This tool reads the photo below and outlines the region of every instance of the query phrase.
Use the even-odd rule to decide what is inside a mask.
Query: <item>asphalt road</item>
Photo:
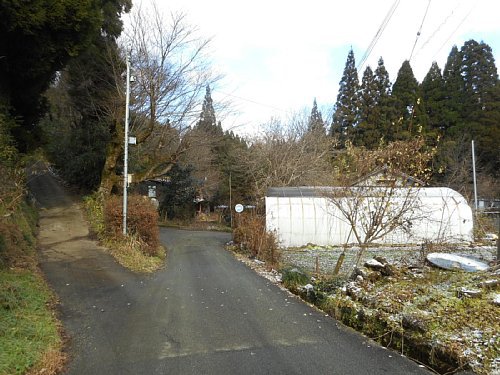
[[[278,288],[235,259],[222,245],[230,239],[228,234],[212,232],[193,232],[161,228],[161,240],[169,248],[166,268],[150,276],[137,275],[120,266],[75,226],[85,226],[77,208],[49,173],[42,174],[30,181],[31,189],[43,207],[40,228],[41,266],[49,282],[60,298],[60,315],[68,336],[70,359],[66,373],[71,374],[292,374],[429,374],[427,370],[394,352],[384,349]]]

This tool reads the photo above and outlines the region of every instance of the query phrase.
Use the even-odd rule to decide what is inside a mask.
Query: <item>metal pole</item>
[[[475,158],[474,140],[472,140],[472,158],[473,174],[474,194],[474,199],[475,209],[477,212],[478,208],[477,189],[476,177]]]
[[[232,180],[232,174],[230,171],[229,178],[229,200],[230,218],[230,225],[232,229],[233,227],[233,223],[232,206]]]
[[[127,236],[127,202],[128,168],[128,143],[129,121],[129,107],[130,85],[130,60],[127,54],[126,61],[126,102],[125,115],[124,138],[124,167],[123,172],[124,176],[123,185],[123,235]]]

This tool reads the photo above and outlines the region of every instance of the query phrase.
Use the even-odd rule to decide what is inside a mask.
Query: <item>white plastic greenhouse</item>
[[[342,188],[295,187],[291,188],[270,188],[266,197],[266,229],[276,233],[282,247],[298,247],[310,244],[325,246],[349,244],[357,243],[352,231],[350,222],[339,208],[340,204],[352,202],[352,197],[335,198],[337,203],[334,204],[331,197]],[[393,193],[388,211],[402,205],[402,201],[408,198],[408,189],[412,189],[413,208],[402,215],[401,221],[406,223],[405,230],[397,228],[373,242],[385,244],[419,244],[425,241],[458,243],[473,241],[473,217],[471,209],[462,195],[452,189],[440,187],[438,188],[397,188]],[[370,197],[358,198],[360,208],[356,225],[356,230],[363,235],[366,227],[363,222],[373,211],[375,206],[382,200],[381,195],[374,194]]]

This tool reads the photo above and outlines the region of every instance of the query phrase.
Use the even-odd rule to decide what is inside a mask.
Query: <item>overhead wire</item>
[[[460,7],[461,3],[459,3],[458,6],[453,9],[441,23],[431,34],[427,40],[423,43],[417,51],[417,54],[437,35],[440,31],[443,26],[447,23],[454,14],[456,9]]]
[[[431,3],[431,0],[429,0],[421,23],[418,31],[416,37],[413,47],[411,51],[410,56],[408,60],[410,63],[413,56],[414,51],[418,41],[421,34],[422,29]]]
[[[357,69],[358,73],[360,72],[370,55],[373,49],[380,38],[386,27],[392,17],[398,6],[401,0],[395,0],[382,22],[373,38],[363,56],[358,64]]]
[[[265,107],[276,110],[285,113],[289,111],[284,110],[286,109],[276,107],[271,105],[266,104],[250,99],[239,96],[232,94],[220,91],[221,90],[216,90],[220,93],[224,95],[228,96],[241,100],[257,105]]]
[[[440,47],[436,53],[434,54],[433,59],[437,56],[444,47],[453,36],[466,20],[470,15],[476,6],[478,4],[474,4],[467,14],[465,15],[457,26],[445,41]]]

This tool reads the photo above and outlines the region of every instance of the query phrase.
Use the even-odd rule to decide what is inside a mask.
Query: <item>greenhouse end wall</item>
[[[328,197],[312,193],[313,187],[301,188],[279,188],[280,194],[267,194],[266,199],[266,229],[276,233],[282,247],[300,247],[309,244],[324,246],[334,246],[358,243],[352,234],[350,224]],[[419,244],[425,241],[457,243],[471,242],[473,238],[473,217],[471,209],[462,195],[455,191],[448,188],[419,188],[416,192],[417,203],[411,217],[412,225],[409,231],[396,229],[373,243],[384,244]],[[361,228],[357,226],[357,230],[362,232]],[[326,191],[321,187],[322,192]]]

